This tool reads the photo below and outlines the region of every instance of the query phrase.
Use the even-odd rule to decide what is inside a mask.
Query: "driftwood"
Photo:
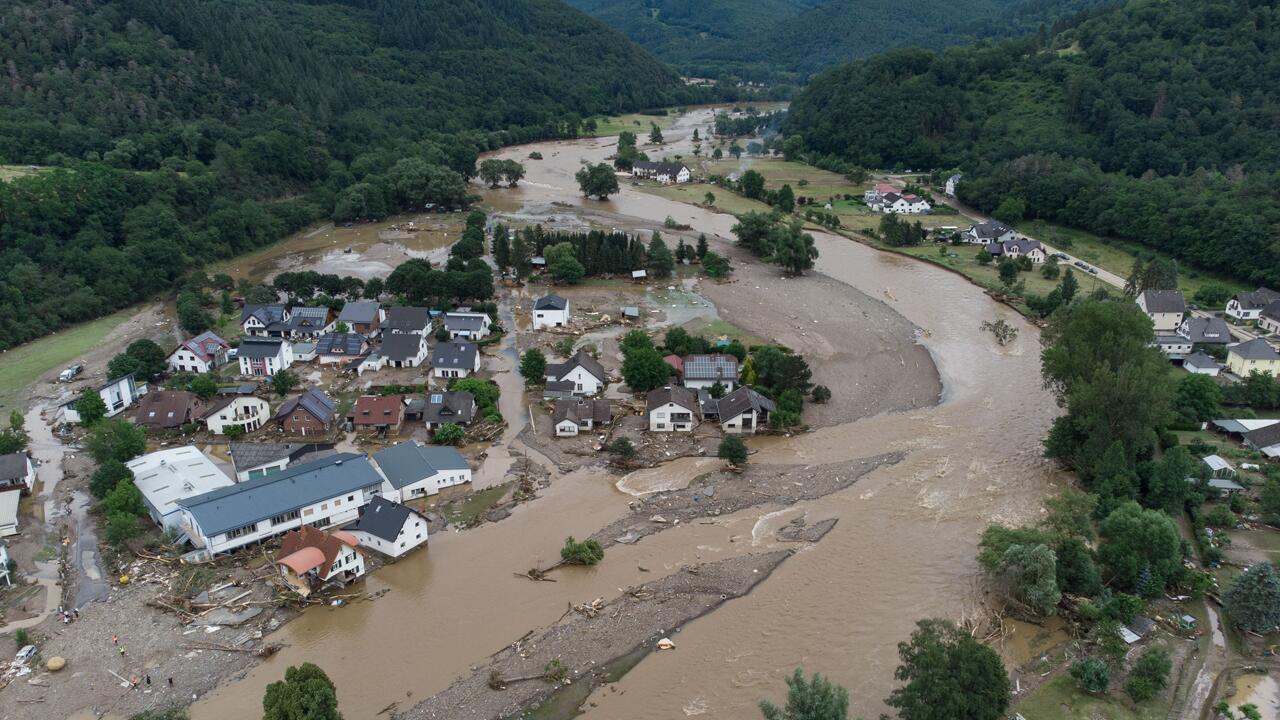
[[[545,571],[542,571],[536,568],[532,568],[525,573],[513,572],[513,575],[531,580],[532,581],[553,582],[557,582],[556,578],[552,578],[545,575]]]

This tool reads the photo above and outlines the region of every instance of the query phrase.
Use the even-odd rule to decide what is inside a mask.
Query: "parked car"
[[[1057,259],[1064,261],[1068,259],[1068,257],[1065,253],[1057,252],[1051,256]]]
[[[58,377],[59,382],[69,382],[83,372],[83,366],[79,364],[75,364],[62,371]]]
[[[1087,269],[1087,265],[1084,262],[1077,260],[1073,262],[1074,266]]]
[[[1087,267],[1087,271],[1091,274],[1096,275],[1098,274],[1098,269],[1093,267]]]

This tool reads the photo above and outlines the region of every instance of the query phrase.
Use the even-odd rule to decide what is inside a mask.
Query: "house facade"
[[[1226,321],[1218,317],[1189,316],[1179,326],[1177,333],[1195,345],[1210,345],[1225,346],[1231,343],[1233,339]]]
[[[863,202],[870,207],[876,206],[881,204],[885,195],[898,193],[898,189],[888,184],[875,184],[871,189],[864,191],[863,198]]]
[[[428,542],[428,524],[425,516],[406,506],[376,495],[363,509],[357,522],[346,529],[359,541],[361,547],[369,548],[389,557],[399,557]]]
[[[595,395],[607,386],[607,376],[602,365],[587,353],[580,351],[572,358],[564,363],[548,364],[545,371],[545,380],[549,383],[572,383],[571,394],[583,396]]]
[[[170,372],[182,372],[207,373],[225,364],[230,345],[212,332],[207,331],[181,343],[167,358],[167,365]]]
[[[1280,299],[1280,292],[1263,287],[1259,287],[1255,291],[1238,293],[1229,300],[1225,308],[1225,314],[1240,321],[1246,321],[1257,320],[1262,310],[1272,303]]]
[[[100,385],[96,390],[106,406],[105,417],[113,417],[119,414],[131,406],[147,393],[148,389],[146,384],[136,382],[134,375],[129,374]],[[78,423],[82,420],[75,406],[78,399],[78,394],[76,398],[63,405],[63,414],[65,422]]]
[[[36,468],[28,453],[24,451],[13,453],[0,456],[0,491],[15,489],[30,491],[34,486],[36,478]]]
[[[156,525],[164,529],[181,528],[183,517],[179,503],[190,498],[221,488],[232,486],[234,482],[196,447],[189,445],[182,447],[161,450],[143,455],[126,463],[126,467],[132,472],[134,483],[142,495],[149,516]]]
[[[1214,358],[1202,352],[1195,352],[1183,358],[1183,368],[1193,374],[1201,374],[1215,377],[1219,375],[1221,367]]]
[[[336,325],[336,321],[333,311],[327,307],[296,307],[291,309],[290,316],[284,323],[284,337],[299,340],[312,340],[332,331]]]
[[[271,418],[270,407],[266,400],[252,395],[221,396],[204,412],[203,419],[210,432],[219,435],[225,435],[235,427],[240,434],[252,433],[262,427]]]
[[[281,304],[247,304],[242,308],[241,317],[241,326],[243,335],[250,337],[284,337],[286,333],[285,323],[290,319],[289,309]]]
[[[1136,301],[1139,307],[1152,321],[1154,330],[1157,335],[1164,334],[1174,334],[1183,323],[1183,317],[1186,311],[1185,301],[1182,292],[1178,290],[1147,290],[1139,294]]]
[[[1258,321],[1258,327],[1262,330],[1269,333],[1280,334],[1280,300],[1276,300],[1269,304],[1259,312]]]
[[[900,214],[922,214],[931,211],[931,206],[926,199],[912,193],[900,194],[896,192],[882,194],[877,201],[870,205],[871,209],[878,212]]]
[[[775,409],[774,403],[748,387],[743,387],[722,397],[717,403],[717,409],[722,429],[728,434],[754,434],[762,426],[767,425],[769,416]]]
[[[1265,340],[1261,338],[1256,339],[1229,347],[1226,366],[1235,375],[1242,378],[1246,378],[1253,372],[1259,372],[1280,378],[1280,354]]]
[[[284,583],[304,598],[327,586],[344,586],[365,575],[365,564],[363,554],[358,550],[359,541],[353,534],[342,530],[327,532],[307,525],[286,534],[275,559]]]
[[[458,311],[445,313],[442,320],[442,325],[449,334],[450,339],[480,340],[491,334],[492,322],[487,313],[480,313]]]
[[[437,494],[443,489],[472,482],[472,469],[464,457],[454,447],[420,444],[415,441],[407,441],[374,453],[373,459],[385,479],[380,492],[383,497],[398,502]]]
[[[431,361],[433,376],[439,378],[463,378],[480,369],[480,355],[477,347],[473,342],[451,341],[437,344],[433,353]]]
[[[419,333],[390,333],[385,335],[379,352],[386,359],[388,366],[395,368],[408,368],[419,367],[425,364],[428,356],[428,345],[426,336]]]
[[[690,182],[692,176],[688,167],[682,164],[647,161],[635,161],[632,168],[632,175],[639,178],[652,179],[664,184],[680,184]]]
[[[650,391],[647,396],[646,409],[649,430],[655,432],[689,432],[698,424],[699,404],[696,392],[688,388],[679,386],[669,386]]]
[[[608,401],[603,399],[570,398],[556,401],[552,416],[552,424],[557,437],[575,437],[581,432],[592,432],[599,426],[608,424],[611,420],[611,410]]]
[[[962,177],[961,173],[952,175],[946,180],[944,192],[949,197],[955,197],[956,193],[956,189]]]
[[[328,434],[332,430],[336,412],[336,405],[334,401],[317,388],[308,388],[299,395],[286,401],[278,410],[274,419],[286,433],[293,435],[311,436]]]
[[[291,366],[293,362],[292,346],[289,342],[275,338],[243,338],[237,351],[237,356],[240,366],[240,374],[245,376],[268,377]]]
[[[967,243],[987,245],[994,243],[1001,243],[1015,239],[1016,235],[1013,229],[995,220],[991,220],[972,225],[962,233],[962,240]]]
[[[1023,238],[1014,238],[1014,239],[990,243],[983,248],[994,257],[1017,259],[1024,257],[1028,258],[1033,264],[1040,264],[1046,262],[1046,255],[1040,241]]]
[[[534,330],[553,327],[567,327],[569,323],[569,301],[565,298],[553,294],[536,299],[532,313],[532,326]]]

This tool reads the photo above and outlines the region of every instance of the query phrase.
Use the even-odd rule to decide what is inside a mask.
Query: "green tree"
[[[1233,622],[1245,630],[1258,633],[1267,633],[1280,625],[1280,580],[1272,563],[1264,561],[1251,566],[1235,578],[1223,598],[1226,609]]]
[[[491,158],[483,160],[479,165],[478,170],[478,176],[493,189],[497,189],[504,176],[504,170],[503,161]]]
[[[719,278],[724,277],[731,273],[733,269],[728,259],[716,253],[708,251],[702,258],[703,269],[707,276],[714,278]]]
[[[284,680],[268,684],[263,700],[263,720],[343,720],[339,712],[335,686],[322,669],[311,663],[304,663],[298,666],[290,666],[286,671]]]
[[[531,348],[522,355],[519,371],[526,381],[531,383],[540,384],[545,380],[546,358],[543,352],[537,348]]]
[[[108,515],[116,513],[124,513],[134,515],[140,515],[146,512],[141,493],[130,479],[121,479],[102,499],[101,506],[104,512]]]
[[[604,555],[603,550],[598,542],[592,539],[579,542],[570,535],[561,550],[561,558],[566,564],[587,565],[594,565],[601,561]]]
[[[705,258],[709,251],[709,246],[705,233],[700,233],[696,245],[696,253],[698,258],[701,259]]]
[[[289,370],[282,370],[278,371],[271,376],[271,385],[272,389],[279,397],[283,397],[287,395],[298,386],[300,382],[297,376]]]
[[[741,176],[738,181],[738,186],[741,193],[746,197],[750,199],[759,199],[763,196],[765,181],[763,175],[754,170],[747,170]]]
[[[632,441],[626,437],[619,437],[608,446],[608,451],[618,459],[623,462],[628,462],[636,457],[637,452]]]
[[[1017,281],[1018,273],[1018,267],[1016,263],[1008,258],[1000,262],[998,268],[999,276],[1001,283],[1007,287],[1011,286]]]
[[[796,202],[794,192],[789,184],[783,184],[776,195],[774,201],[773,205],[785,213],[791,213],[795,208]]]
[[[1169,674],[1172,668],[1171,660],[1167,651],[1161,648],[1147,648],[1138,659],[1130,673],[1124,691],[1136,702],[1143,702],[1154,697],[1167,686]]]
[[[765,699],[760,702],[759,706],[765,720],[847,720],[849,700],[847,690],[843,687],[830,681],[819,674],[814,674],[812,680],[806,681],[802,670],[797,668],[791,676],[785,679],[789,690],[785,708],[779,708]]]
[[[192,335],[196,335],[209,329],[213,324],[213,319],[205,309],[200,297],[192,293],[182,293],[178,296],[176,307],[179,324],[184,331]]]
[[[116,378],[133,373],[141,379],[152,381],[167,371],[167,353],[153,340],[143,338],[132,342],[124,352],[113,357],[108,364],[108,377]]]
[[[813,268],[818,254],[812,235],[802,232],[802,224],[798,221],[785,225],[780,225],[775,234],[773,259],[792,275],[802,275],[804,271]]]
[[[704,205],[709,207],[714,205],[716,201],[716,196],[711,192],[709,191],[704,194],[703,203]]]
[[[1158,594],[1170,583],[1182,577],[1181,545],[1177,529],[1171,518],[1160,511],[1143,509],[1135,502],[1130,501],[1118,507],[1100,525],[1101,544],[1098,551],[1099,560],[1117,585],[1125,589],[1145,589],[1148,595]],[[1150,578],[1146,588],[1139,588],[1139,579],[1148,574]]]
[[[746,445],[740,438],[735,435],[727,435],[721,441],[718,448],[718,457],[735,466],[741,466],[747,462],[748,452]]]
[[[620,347],[625,357],[635,351],[642,349],[654,349],[653,341],[645,331],[638,329],[633,329],[625,333],[620,341]],[[567,355],[570,353],[563,353]]]
[[[1092,521],[1098,502],[1098,496],[1068,488],[1057,495],[1049,498],[1045,502],[1047,513],[1041,523],[1042,527],[1061,538],[1079,538],[1091,542],[1095,536]]]
[[[1219,417],[1223,393],[1221,386],[1210,376],[1200,374],[1190,373],[1185,375],[1178,381],[1173,402],[1173,406],[1183,419],[1194,423],[1205,422]]]
[[[656,349],[649,347],[642,347],[625,354],[622,370],[624,381],[633,392],[642,393],[661,387],[667,383],[671,372],[671,366],[666,363]]]
[[[557,282],[572,284],[579,282],[585,274],[585,268],[577,257],[572,243],[566,241],[547,246],[544,250],[544,254],[548,271]]]
[[[999,204],[992,214],[997,220],[1010,225],[1015,225],[1023,220],[1026,212],[1027,203],[1024,199],[1015,197],[1006,197]]]
[[[114,460],[124,463],[145,452],[146,446],[146,434],[142,427],[120,419],[102,419],[94,425],[86,438],[85,444],[90,454],[99,465]]]
[[[575,178],[584,197],[594,197],[600,200],[607,200],[608,196],[619,192],[619,187],[614,170],[604,163],[585,166],[576,172]]]
[[[503,169],[503,177],[510,187],[514,188],[525,175],[525,169],[523,165],[515,160],[508,159],[502,161]]]
[[[649,136],[649,141],[654,144],[660,144],[664,143],[664,138],[660,128],[656,123],[651,123],[651,130]]]
[[[75,408],[82,425],[91,426],[95,424],[104,417],[107,409],[105,402],[101,397],[98,391],[87,386],[81,392],[79,397],[76,401]]]
[[[1010,700],[1009,680],[999,656],[995,651],[944,620],[930,619],[919,622],[909,641],[900,643],[898,647],[901,663],[895,671],[895,679],[904,684],[892,692],[885,702],[889,706],[897,709],[901,720],[997,720],[1003,717]]]
[[[203,399],[208,399],[214,396],[217,392],[218,386],[215,377],[210,374],[200,374],[192,378],[189,387],[190,391]]]
[[[110,459],[98,465],[91,477],[89,487],[91,494],[96,498],[100,500],[104,498],[123,480],[132,478],[132,473],[121,461]]]
[[[990,265],[993,261],[994,257],[991,253],[984,249],[983,250],[979,250],[975,257],[976,262],[983,266]]]
[[[1110,683],[1110,668],[1107,663],[1100,659],[1092,657],[1086,657],[1072,664],[1069,671],[1071,676],[1084,692],[1099,695],[1105,693]]]
[[[1011,545],[1001,558],[1000,571],[1010,580],[1016,598],[1031,611],[1040,615],[1052,615],[1062,597],[1057,583],[1056,556],[1050,548],[1043,544],[1031,545]]]
[[[1186,481],[1195,471],[1197,464],[1185,447],[1170,448],[1152,470],[1147,483],[1147,491],[1143,499],[1144,505],[1171,513],[1180,513],[1190,493],[1191,487]]]
[[[432,436],[432,440],[435,444],[444,445],[458,445],[465,439],[465,430],[458,424],[445,422],[438,427]]]
[[[656,278],[665,278],[670,277],[674,269],[674,261],[671,252],[661,237],[660,233],[655,231],[646,251],[648,272]]]
[[[139,535],[141,531],[137,516],[129,513],[118,512],[107,515],[106,519],[104,536],[107,543],[116,546],[121,546],[128,540]]]

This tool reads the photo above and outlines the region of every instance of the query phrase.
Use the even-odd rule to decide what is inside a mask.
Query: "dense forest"
[[[1006,220],[1041,218],[1160,248],[1195,265],[1255,283],[1280,283],[1280,248],[1275,231],[1280,220],[1280,122],[1280,12],[1275,1],[1134,0],[1124,7],[1084,15],[1051,37],[1032,36],[999,44],[951,49],[939,54],[923,50],[899,50],[823,73],[794,100],[787,122],[790,146],[814,159],[835,157],[867,167],[961,168],[966,175],[958,190],[961,199],[989,213],[1003,207]]]
[[[776,83],[798,81],[826,67],[902,46],[941,48],[983,39],[1004,38],[1034,31],[1084,9],[1113,4],[1119,0],[966,0],[902,2],[898,0],[567,0],[571,4],[599,18],[687,74],[705,77],[729,77]]]
[[[712,99],[714,90],[685,88],[674,73],[618,33],[555,0],[349,0],[330,2],[298,0],[0,0],[0,164],[39,171],[0,183],[0,350],[171,289],[184,273],[205,261],[253,249],[321,218],[362,219],[433,203],[446,207],[464,204],[477,153],[509,143],[577,135],[584,117]]]

